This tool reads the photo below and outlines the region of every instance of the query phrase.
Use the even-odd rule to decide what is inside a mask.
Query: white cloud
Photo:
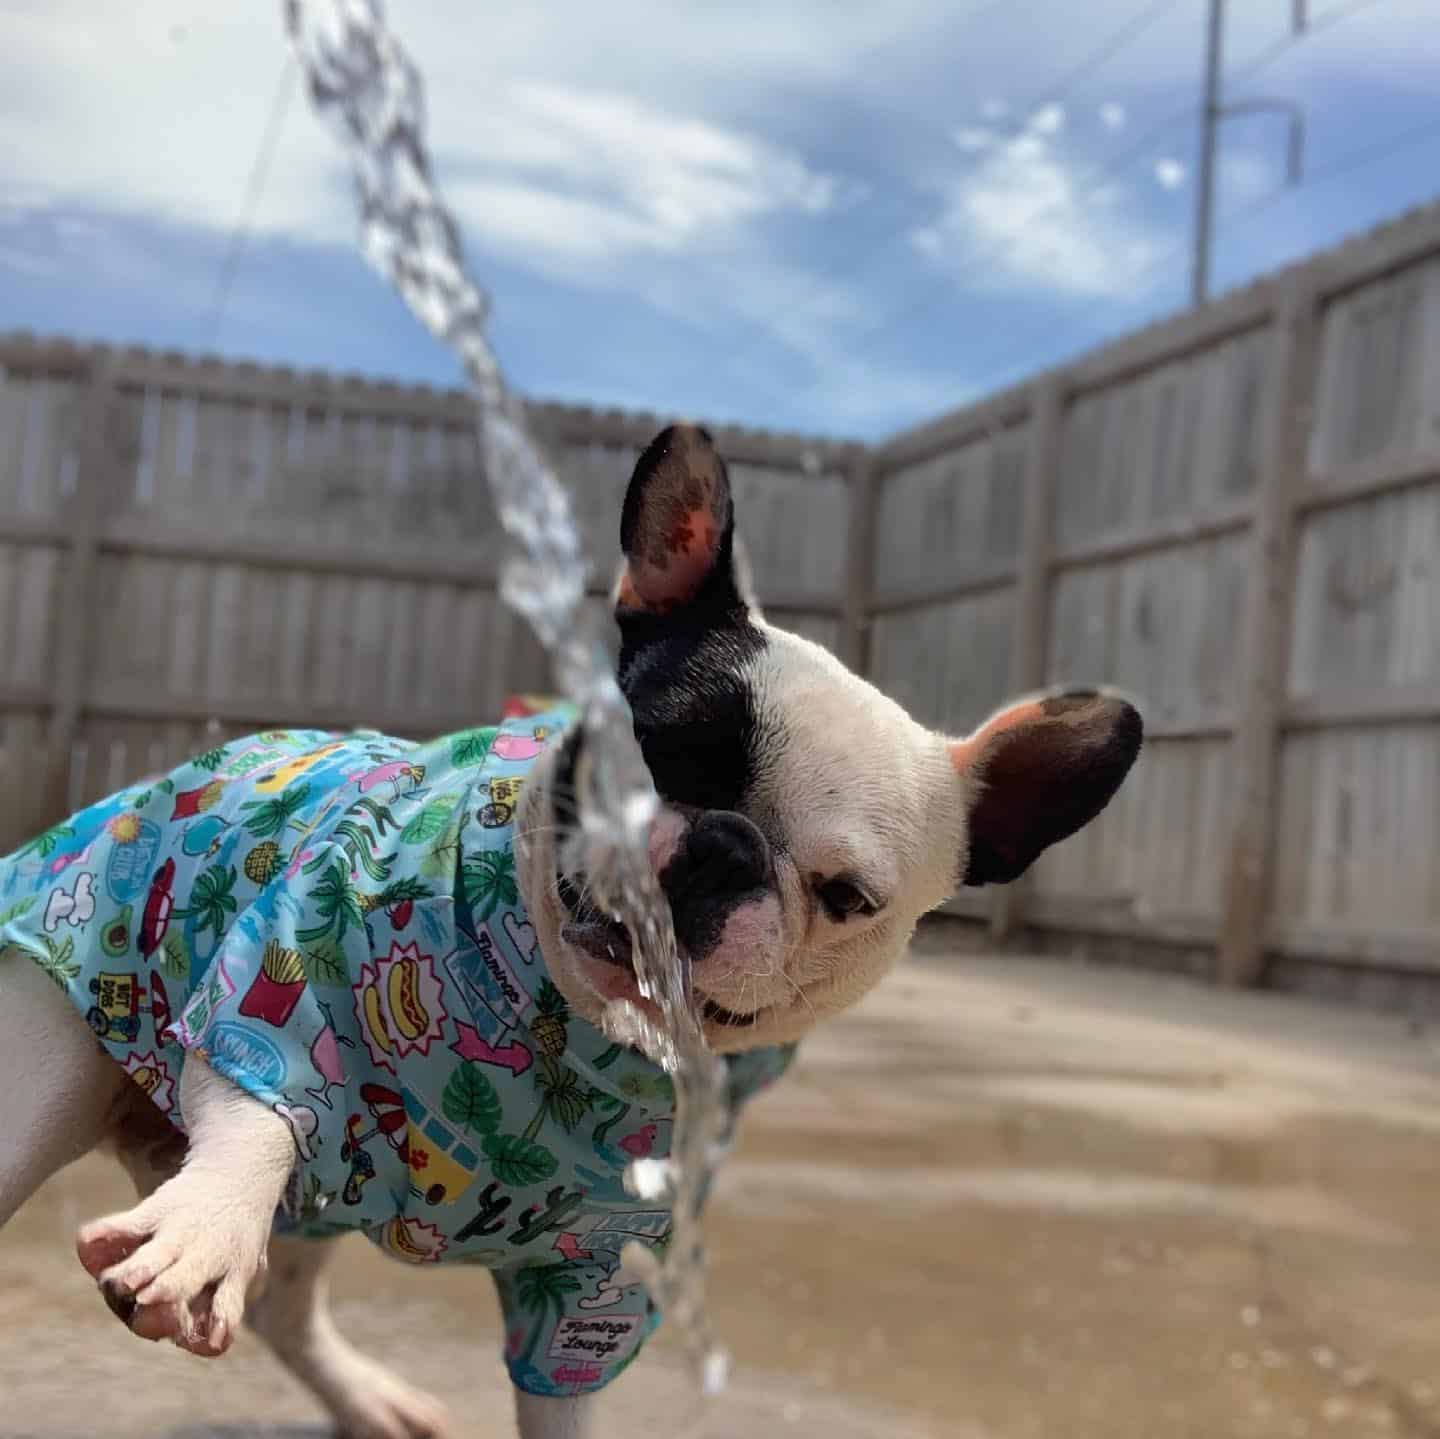
[[[953,373],[913,368],[893,359],[875,360],[848,336],[865,333],[874,316],[869,299],[843,284],[792,265],[762,261],[727,276],[726,285],[696,286],[691,269],[660,257],[650,267],[649,302],[682,326],[718,336],[700,345],[694,360],[652,372],[646,383],[630,385],[623,402],[667,411],[684,410],[711,415],[717,420],[754,421],[754,406],[764,403],[781,418],[772,422],[850,434],[872,430],[877,423],[906,421],[961,401]],[[572,386],[569,393],[592,404],[604,400],[591,390]],[[756,345],[756,328],[779,345]]]
[[[609,262],[619,255],[641,251],[675,249],[677,236],[605,201],[561,194],[541,186],[502,180],[476,180],[458,182],[447,187],[452,204],[465,218],[471,231],[479,233],[492,248],[513,258],[533,260],[540,267],[566,278],[574,263]]]
[[[1156,181],[1165,189],[1175,191],[1183,184],[1187,173],[1185,165],[1173,157],[1165,157],[1155,163],[1153,170]]]
[[[942,185],[943,212],[933,224],[911,231],[913,247],[964,276],[967,284],[976,289],[1013,288],[1076,296],[1127,296],[1134,292],[1133,272],[1155,253],[1159,242],[1142,222],[1124,213],[1121,191],[1087,185],[1083,174],[1072,173],[1068,159],[1051,136],[1033,129],[987,154],[973,172],[953,177]]]
[[[742,249],[763,222],[779,214],[818,215],[853,198],[856,187],[811,167],[792,148],[705,115],[711,69],[742,61],[753,69],[789,55],[798,72],[845,63],[849,49],[886,37],[907,20],[903,3],[887,18],[855,16],[844,29],[804,27],[804,0],[781,15],[755,9],[756,23],[720,26],[699,15],[672,31],[635,23],[626,36],[577,1],[508,12],[415,0],[396,19],[425,76],[437,167],[469,236],[554,272],[571,262],[590,280],[597,261],[614,266],[656,251]],[[193,8],[179,0],[136,0],[122,7],[96,7],[81,0],[50,0],[6,17],[6,54],[0,58],[0,128],[26,138],[0,161],[7,213],[131,215],[224,233],[235,222],[285,54],[278,6]],[[355,229],[348,186],[335,146],[297,96],[291,105],[253,231],[313,243],[353,247]],[[797,57],[804,37],[812,47],[808,63]],[[638,47],[629,36],[642,30],[651,38]],[[659,67],[660,83],[636,80]],[[686,52],[699,39],[703,64]],[[19,83],[26,76],[45,76],[44,85]],[[637,9],[640,0],[617,0],[621,9]]]
[[[1065,126],[1065,112],[1062,106],[1056,103],[1049,103],[1029,117],[1028,128],[1038,134],[1045,135],[1053,135],[1059,133]]]
[[[988,149],[995,141],[996,135],[986,127],[971,127],[955,128],[951,133],[952,142],[962,151],[973,153]]]
[[[1106,102],[1099,107],[1099,117],[1104,127],[1112,132],[1118,131],[1124,127],[1127,121],[1127,112],[1125,106],[1117,102]]]
[[[567,90],[548,85],[524,84],[513,87],[498,101],[503,112],[493,146],[459,166],[447,189],[470,232],[519,260],[540,259],[551,269],[570,260],[614,264],[649,252],[712,251],[731,243],[744,227],[781,212],[818,215],[846,199],[849,189],[835,178],[811,171],[797,155],[756,137],[660,111],[623,96]]]
[[[1009,106],[1007,102],[998,98],[988,98],[981,104],[981,113],[987,120],[994,121],[1005,117],[1009,112]]]

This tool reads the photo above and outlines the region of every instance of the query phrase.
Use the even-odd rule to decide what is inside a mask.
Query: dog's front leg
[[[227,1350],[242,1317],[246,1293],[262,1262],[273,1217],[295,1158],[290,1128],[282,1118],[214,1072],[199,1053],[188,1055],[180,1083],[180,1105],[190,1143],[182,1169],[135,1208],[83,1225],[76,1240],[81,1263],[100,1284],[108,1303],[136,1334],[152,1339],[169,1338],[194,1354],[215,1355]]]
[[[592,1395],[553,1398],[538,1396],[516,1390],[519,1439],[589,1439],[592,1433],[591,1419],[594,1403]]]
[[[442,1439],[448,1430],[444,1406],[405,1383],[351,1346],[339,1333],[330,1315],[323,1269],[338,1241],[272,1238],[265,1284],[246,1309],[246,1319],[283,1364],[322,1401],[332,1416],[343,1439]]]

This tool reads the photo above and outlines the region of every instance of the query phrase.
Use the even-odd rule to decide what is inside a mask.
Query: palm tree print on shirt
[[[237,902],[233,892],[238,876],[236,867],[216,864],[203,872],[196,880],[187,906],[173,910],[171,919],[195,919],[195,933],[200,934],[211,928],[218,940],[226,926],[226,916],[237,913]]]
[[[306,827],[293,822],[310,798],[310,787],[307,782],[287,788],[275,797],[261,801],[247,801],[239,807],[250,815],[244,822],[244,828],[258,839],[276,838],[292,827],[303,832]]]
[[[521,1135],[525,1139],[534,1141],[546,1119],[557,1121],[567,1133],[571,1132],[591,1109],[597,1091],[584,1085],[573,1070],[549,1056],[541,1056],[535,1070],[535,1084],[540,1097],[539,1108]]]
[[[484,851],[465,860],[462,866],[462,879],[464,895],[476,918],[483,921],[490,919],[501,905],[512,906],[520,902],[514,871],[514,855],[508,851]]]
[[[332,855],[321,878],[310,893],[320,922],[296,931],[296,938],[304,945],[326,938],[342,939],[350,927],[361,928],[364,924],[364,917],[344,859],[339,855]]]
[[[564,1264],[551,1264],[521,1268],[515,1280],[515,1295],[520,1305],[534,1319],[524,1351],[519,1357],[522,1363],[531,1363],[548,1318],[552,1317],[557,1324],[564,1316],[565,1296],[579,1291],[582,1287],[580,1279]]]

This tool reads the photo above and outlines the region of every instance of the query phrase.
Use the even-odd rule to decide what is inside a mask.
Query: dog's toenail
[[[131,1326],[139,1303],[134,1296],[123,1291],[118,1285],[111,1283],[103,1283],[100,1287],[104,1299],[111,1311],[127,1328]]]

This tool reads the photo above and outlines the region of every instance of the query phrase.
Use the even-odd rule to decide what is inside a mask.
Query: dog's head
[[[724,463],[702,429],[672,426],[641,455],[625,500],[620,528],[624,563],[613,597],[621,638],[619,679],[663,807],[651,834],[650,859],[668,900],[711,1045],[721,1052],[790,1041],[867,992],[900,958],[919,918],[962,886],[1007,882],[1021,875],[1042,851],[1092,820],[1113,796],[1139,752],[1142,722],[1133,708],[1118,699],[1080,691],[1019,702],[960,740],[929,731],[818,645],[770,625],[760,613],[737,555],[732,499]],[[626,934],[590,902],[582,875],[559,873],[556,819],[565,820],[586,738],[580,729],[547,755],[527,791],[520,852],[522,884],[554,981],[578,1013],[594,1022],[613,998],[638,999]]]

